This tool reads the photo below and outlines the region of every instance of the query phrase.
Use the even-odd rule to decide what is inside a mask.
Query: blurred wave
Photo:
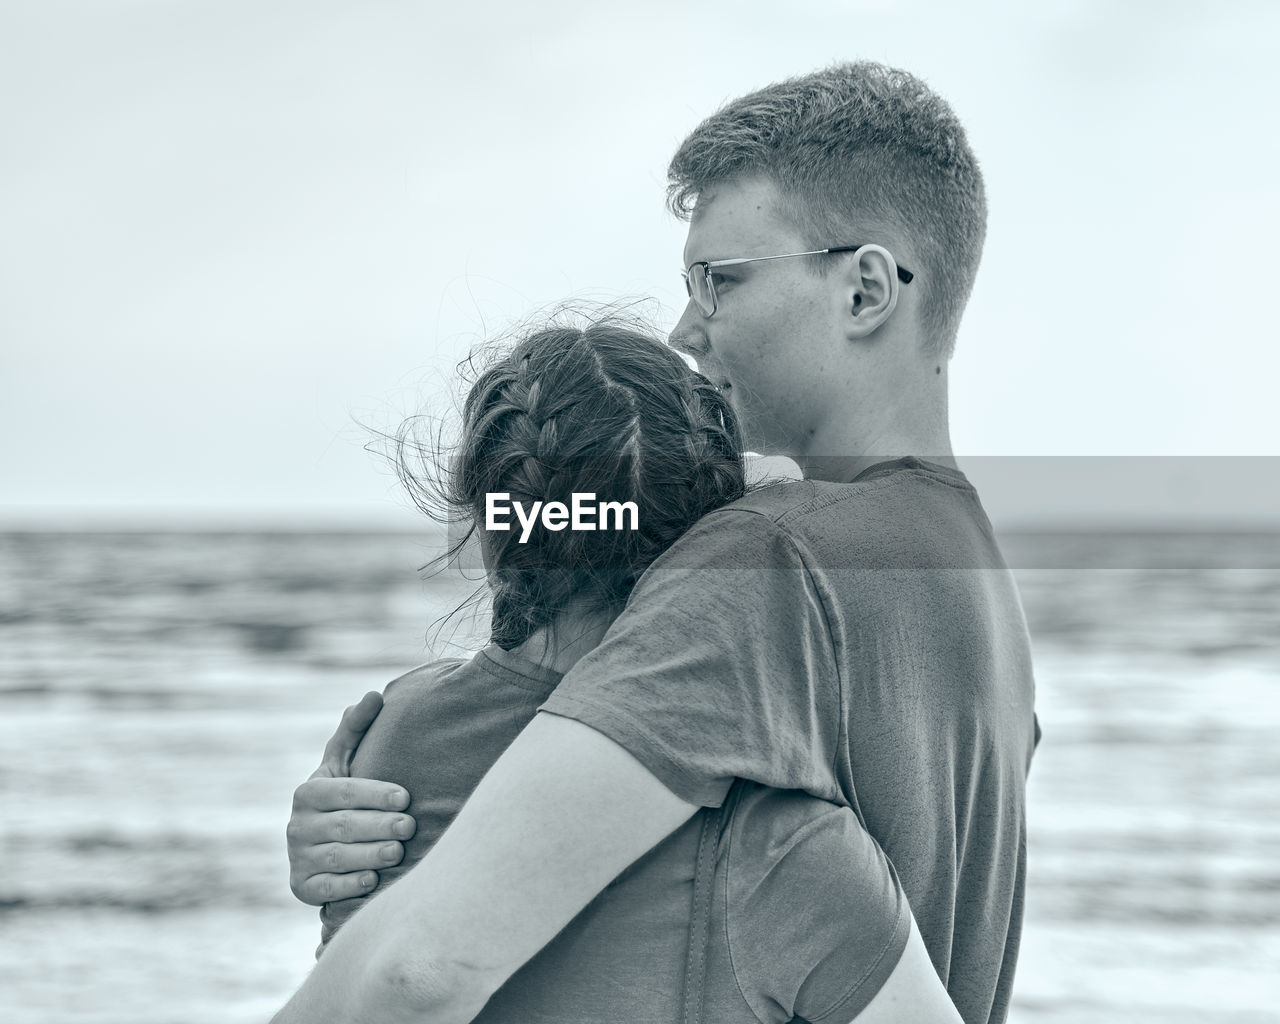
[[[417,570],[439,551],[434,536],[284,533],[36,534],[0,534],[0,709],[7,739],[0,751],[4,830],[0,842],[0,979],[12,993],[13,1020],[58,1020],[49,1007],[77,992],[77,1021],[215,1019],[237,955],[276,967],[248,972],[238,990],[244,1020],[281,1001],[309,965],[315,919],[288,894],[282,832],[292,790],[310,771],[343,705],[435,654],[425,643],[429,627],[471,595],[476,583],[449,574],[424,583]],[[1035,646],[1039,713],[1046,733],[1032,770],[1026,967],[1020,969],[1015,1020],[1099,1019],[1099,1006],[1059,980],[1100,968],[1092,953],[1122,930],[1128,937],[1107,964],[1129,957],[1149,988],[1199,969],[1236,992],[1259,991],[1231,1020],[1251,1020],[1280,999],[1256,978],[1256,956],[1223,936],[1250,935],[1249,949],[1280,949],[1280,538],[1259,534],[1021,534],[1002,541],[1019,580]],[[103,943],[142,943],[149,968],[103,966]],[[179,977],[192,1014],[149,1008],[153,990]],[[62,966],[52,974],[13,969],[37,945]],[[204,971],[178,933],[200,935],[220,951]],[[118,989],[97,1016],[80,978]],[[1178,958],[1188,944],[1204,951],[1193,969]],[[1036,954],[1039,936],[1052,936],[1054,955]]]

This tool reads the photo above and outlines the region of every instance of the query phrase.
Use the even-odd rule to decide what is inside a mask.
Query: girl
[[[396,783],[408,790],[417,830],[398,866],[383,870],[376,892],[324,905],[322,949],[353,913],[388,888],[427,853],[487,769],[534,715],[568,668],[601,639],[640,574],[699,517],[745,493],[740,437],[733,412],[718,391],[662,343],[633,324],[608,316],[581,328],[552,325],[530,332],[478,374],[465,403],[463,437],[450,465],[419,479],[400,446],[401,471],[422,507],[463,528],[450,554],[478,533],[493,607],[491,644],[471,659],[439,661],[414,670],[387,686],[384,706],[355,753],[350,774]],[[851,811],[807,796],[739,781],[721,808],[706,809],[627,870],[477,1012],[481,1021],[789,1021],[959,1021],[929,961],[892,867]],[[635,514],[591,518],[592,528],[569,528],[555,515],[534,520],[527,511],[557,503],[571,510],[576,496]],[[291,828],[290,857],[296,871],[309,853]],[[494,514],[519,503],[520,517]]]

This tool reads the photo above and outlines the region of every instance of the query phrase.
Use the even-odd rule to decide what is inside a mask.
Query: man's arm
[[[590,727],[541,712],[495,763],[444,835],[419,865],[345,924],[294,999],[276,1016],[275,1022],[458,1022],[469,1022],[503,983],[549,941],[620,872],[686,821],[698,808],[676,796],[625,749]]]

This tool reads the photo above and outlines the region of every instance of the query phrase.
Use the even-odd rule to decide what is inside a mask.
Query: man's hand
[[[338,728],[327,744],[320,767],[295,791],[292,814],[286,830],[291,890],[300,901],[313,905],[368,894],[378,883],[377,869],[393,866],[403,858],[402,842],[416,831],[415,818],[399,812],[409,807],[409,795],[401,786],[381,781],[348,777],[352,758],[363,736],[382,707],[382,696],[372,691],[344,712]]]

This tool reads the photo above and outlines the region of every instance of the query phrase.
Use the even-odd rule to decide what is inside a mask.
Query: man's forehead
[[[684,251],[685,265],[695,262],[770,254],[776,246],[792,239],[797,233],[781,214],[781,198],[776,187],[765,179],[755,178],[724,183],[700,193],[691,220]]]

